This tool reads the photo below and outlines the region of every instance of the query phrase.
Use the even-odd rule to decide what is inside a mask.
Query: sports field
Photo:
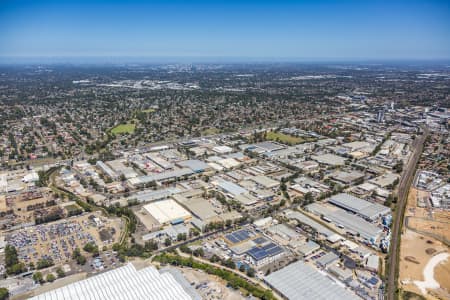
[[[135,129],[135,124],[128,123],[126,124],[120,124],[111,129],[111,133],[116,134],[122,134],[129,133],[133,133]]]
[[[304,139],[300,137],[297,137],[285,134],[279,132],[269,131],[268,133],[267,131],[266,139],[269,140],[276,141],[290,145],[293,145],[298,144],[304,142]]]

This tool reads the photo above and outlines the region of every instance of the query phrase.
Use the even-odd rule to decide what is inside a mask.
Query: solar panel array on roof
[[[268,240],[265,238],[263,237],[259,237],[255,239],[252,241],[256,244],[260,245],[266,243]]]
[[[244,230],[239,230],[226,235],[225,238],[229,241],[234,244],[241,242],[242,242],[251,238],[251,234],[248,230],[242,229]]]
[[[255,247],[251,249],[247,252],[247,254],[254,258],[257,261],[261,260],[267,257],[272,256],[278,255],[284,251],[281,247],[273,243],[270,243],[266,245],[261,247]]]
[[[372,285],[376,285],[378,283],[378,279],[376,277],[372,277],[367,281]]]

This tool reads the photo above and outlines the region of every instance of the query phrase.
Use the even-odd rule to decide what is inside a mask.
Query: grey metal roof
[[[156,174],[151,175],[147,175],[139,177],[138,177],[142,183],[148,183],[148,182],[164,180],[172,178],[180,177],[186,175],[190,175],[194,173],[191,169],[187,168],[183,168],[177,170],[164,172]]]
[[[328,201],[333,204],[351,211],[360,215],[366,218],[372,219],[372,220],[376,218],[381,215],[389,213],[390,209],[387,207],[376,203],[372,203],[368,201],[361,199],[345,193],[341,193],[331,197]]]
[[[264,278],[266,282],[281,293],[287,298],[291,300],[328,300],[332,299],[337,300],[346,300],[359,299],[356,295],[346,289],[328,276],[301,261],[298,261]]]
[[[229,193],[233,194],[235,196],[247,192],[247,190],[236,184],[235,183],[223,180],[220,180],[218,183],[219,187],[228,192]]]
[[[336,253],[330,252],[328,253],[316,260],[316,263],[322,266],[326,266],[334,262],[340,258],[335,254]]]
[[[272,151],[278,150],[286,148],[287,147],[278,143],[267,141],[263,142],[261,142],[253,145],[255,146],[269,152]]]
[[[341,225],[344,226],[345,230],[354,233],[354,234],[359,233],[361,237],[369,240],[376,237],[380,234],[382,230],[373,224],[368,222],[362,218],[356,215],[349,213],[342,209],[337,208],[333,211],[317,203],[314,203],[307,206],[306,208],[312,212],[319,215],[323,215],[337,225]]]
[[[369,240],[378,236],[383,230],[374,225],[357,216],[348,213],[342,210],[338,210],[328,217],[346,228],[350,230],[358,233],[364,238]]]
[[[164,199],[170,196],[181,192],[181,190],[177,188],[165,188],[167,189],[155,190],[146,190],[138,192],[127,198],[130,199],[128,200],[135,199],[140,202],[145,202],[157,200]]]
[[[308,225],[319,233],[327,237],[334,235],[335,233],[319,223],[315,221],[309,217],[299,212],[295,211],[288,211],[286,214],[288,218],[293,219],[295,219],[300,222],[304,224]]]
[[[210,168],[209,165],[204,162],[200,160],[186,160],[184,161],[178,162],[177,164],[182,167],[186,167],[190,169],[195,172],[203,171],[209,168]]]

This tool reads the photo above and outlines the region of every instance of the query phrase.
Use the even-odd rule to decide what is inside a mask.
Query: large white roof
[[[127,300],[150,299],[161,300],[193,300],[169,272],[161,274],[153,267],[148,267],[138,271],[130,262],[128,265],[94,276],[42,294],[32,298],[32,300],[95,300],[100,299],[119,300]]]
[[[150,203],[144,206],[144,209],[149,213],[161,224],[162,224],[178,219],[185,219],[191,217],[191,214],[174,200],[169,198],[168,200],[164,200]]]

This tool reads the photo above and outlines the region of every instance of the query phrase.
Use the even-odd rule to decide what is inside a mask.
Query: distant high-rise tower
[[[378,123],[382,123],[384,120],[384,110],[382,109],[380,109],[377,114],[377,121]]]
[[[396,109],[394,107],[394,103],[392,100],[391,105],[391,110],[392,110]]]

